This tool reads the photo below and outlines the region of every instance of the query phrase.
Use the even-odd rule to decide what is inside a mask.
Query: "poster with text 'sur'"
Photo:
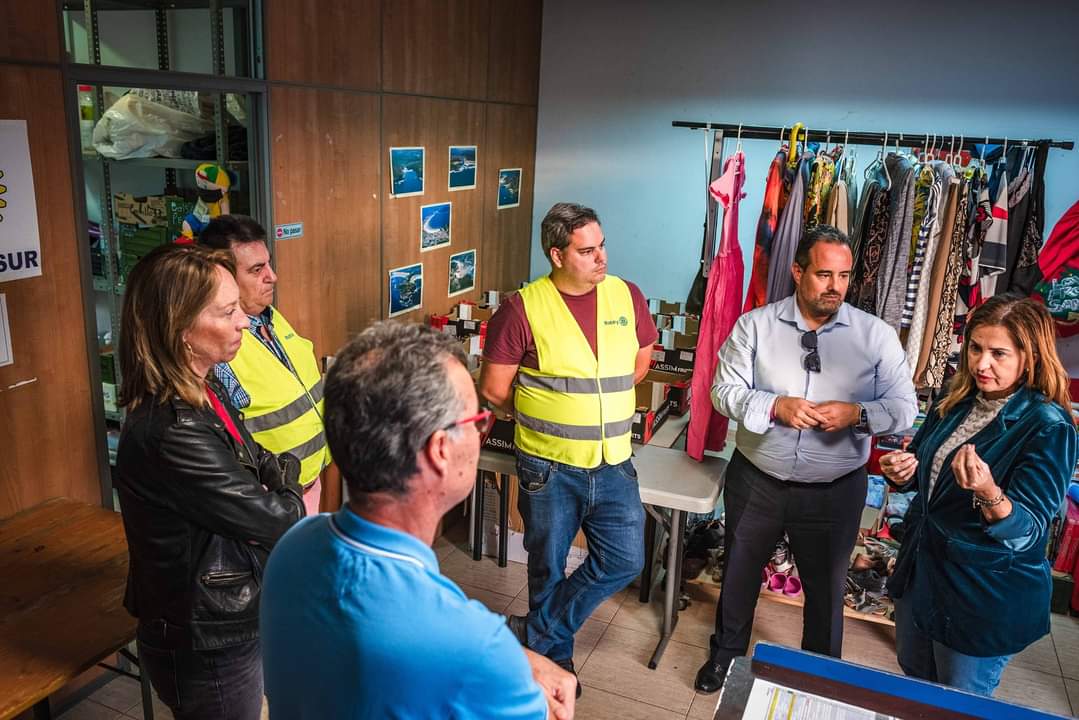
[[[31,165],[26,121],[22,120],[0,120],[0,283],[41,275],[41,256],[36,203]]]

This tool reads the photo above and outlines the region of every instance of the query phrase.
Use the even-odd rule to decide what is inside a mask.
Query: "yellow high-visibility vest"
[[[324,467],[331,462],[323,424],[323,383],[311,342],[299,335],[275,308],[271,308],[273,330],[292,368],[287,367],[249,330],[245,330],[239,352],[229,364],[244,390],[251,397],[250,405],[242,410],[245,426],[259,444],[274,453],[290,452],[301,460],[300,483],[305,486],[315,481]]]
[[[631,430],[636,406],[634,384],[635,362],[639,348],[634,307],[628,286],[620,279],[610,275],[597,286],[597,359],[580,327],[549,277],[544,277],[523,288],[520,293],[537,350],[539,370],[519,367],[515,390],[516,446],[523,452],[549,460],[583,468],[595,468],[605,460],[609,465],[623,462],[631,456]]]

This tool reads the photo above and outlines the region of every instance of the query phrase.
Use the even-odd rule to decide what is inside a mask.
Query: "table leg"
[[[668,552],[665,582],[663,628],[661,638],[651,659],[648,664],[650,669],[656,669],[677,623],[677,600],[676,595],[680,586],[680,579],[678,569],[678,560],[682,551],[684,520],[684,511],[672,509],[670,530],[668,542]]]
[[[32,706],[34,720],[51,720],[52,716],[50,703],[48,696]]]
[[[474,493],[474,501],[473,506],[474,512],[472,520],[473,534],[472,554],[474,562],[482,559],[483,536],[484,495],[485,493],[484,471],[478,471]]]
[[[154,720],[153,700],[151,692],[151,685],[148,673],[145,668],[139,663],[139,677],[142,703],[143,715],[143,720]]]
[[[500,474],[500,491],[499,498],[500,502],[499,513],[499,536],[498,559],[498,566],[503,568],[507,566],[508,549],[508,540],[509,492],[510,475]]]
[[[653,569],[657,524],[655,518],[647,511],[645,515],[644,542],[645,563],[640,578],[640,585],[639,602],[644,603],[650,602],[653,578]]]

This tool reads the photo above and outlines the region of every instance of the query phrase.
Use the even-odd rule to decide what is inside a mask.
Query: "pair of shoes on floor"
[[[522,646],[528,648],[527,633],[527,617],[510,614],[506,616],[506,624],[515,637]],[[561,668],[577,677],[572,658],[568,658],[560,661],[552,661]],[[576,697],[580,698],[582,691],[581,685],[578,680],[576,687]]]
[[[784,572],[777,572],[773,571],[770,564],[762,570],[762,582],[761,587],[775,593],[785,595],[789,597],[796,597],[802,592],[802,585],[799,578]],[[790,565],[793,571],[794,566]]]

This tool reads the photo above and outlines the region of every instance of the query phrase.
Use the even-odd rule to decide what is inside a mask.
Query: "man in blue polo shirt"
[[[422,326],[380,322],[360,335],[340,352],[326,380],[325,424],[328,443],[349,487],[349,504],[336,513],[314,516],[295,526],[277,544],[266,567],[261,602],[261,632],[266,693],[271,719],[378,718],[497,718],[570,720],[574,710],[575,678],[545,658],[522,648],[502,619],[471,599],[441,573],[431,547],[440,517],[467,496],[474,482],[482,436],[491,426],[490,411],[479,412],[476,393],[460,352],[447,337]],[[304,678],[319,677],[318,693]]]

